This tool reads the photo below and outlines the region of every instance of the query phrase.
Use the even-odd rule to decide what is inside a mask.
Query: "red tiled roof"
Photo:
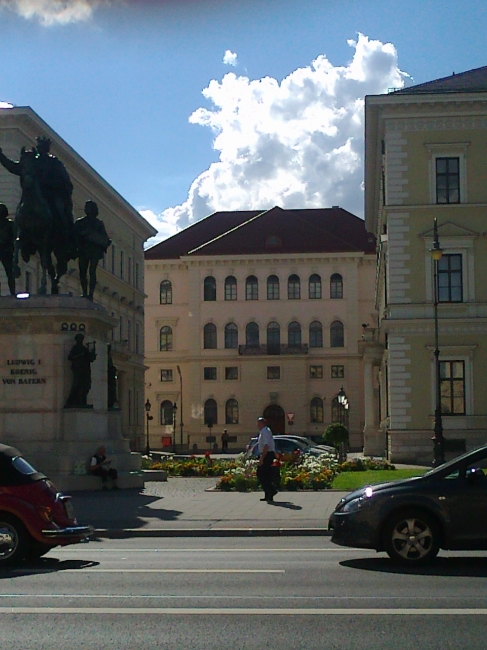
[[[375,238],[366,232],[364,221],[343,209],[338,207],[321,209],[284,210],[278,207],[265,211],[222,213],[216,213],[199,223],[218,221],[222,226],[224,221],[227,228],[213,228],[209,230],[199,229],[200,240],[196,242],[197,236],[191,236],[191,240],[195,245],[182,254],[177,238],[191,230],[194,226],[146,251],[145,259],[163,259],[179,257],[179,255],[246,255],[355,252],[359,251],[375,253]],[[235,223],[228,227],[231,221]]]

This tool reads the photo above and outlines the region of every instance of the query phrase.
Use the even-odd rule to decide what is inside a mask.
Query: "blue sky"
[[[391,84],[411,83],[401,70],[418,83],[487,64],[484,53],[487,28],[487,5],[477,2],[362,0],[0,0],[2,44],[0,100],[17,105],[29,105],[48,123],[165,236],[216,209],[250,209],[278,204],[284,207],[314,207],[339,204],[361,215],[363,128],[361,99],[366,92],[385,92]]]

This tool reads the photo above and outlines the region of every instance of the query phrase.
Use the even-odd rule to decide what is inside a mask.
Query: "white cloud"
[[[56,24],[65,24],[82,21],[90,19],[94,10],[101,4],[107,4],[111,0],[0,0],[0,8],[7,8],[17,13],[21,16],[27,19],[37,19],[43,26],[50,26]]]
[[[348,42],[354,51],[351,61],[346,66],[334,66],[325,55],[318,56],[309,66],[295,70],[280,82],[270,77],[255,80],[229,73],[220,81],[212,80],[202,93],[213,106],[196,110],[190,117],[190,122],[212,129],[215,135],[214,147],[219,153],[219,160],[208,167],[191,185],[187,200],[181,205],[169,208],[159,215],[153,225],[162,231],[157,240],[164,239],[163,230],[168,225],[181,229],[216,210],[237,210],[267,208],[278,205],[284,208],[313,208],[339,205],[358,215],[363,213],[363,171],[364,95],[385,93],[389,87],[403,87],[406,75],[398,69],[396,47],[359,34],[357,40]]]
[[[223,59],[223,63],[234,67],[237,65],[237,54],[229,50],[226,50]]]

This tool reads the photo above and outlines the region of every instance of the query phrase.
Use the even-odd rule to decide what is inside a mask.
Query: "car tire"
[[[389,517],[384,529],[384,544],[386,552],[393,561],[408,566],[416,566],[425,564],[433,560],[438,553],[440,546],[440,529],[435,519],[427,513],[418,509],[409,509],[395,513]]]
[[[29,535],[23,523],[18,519],[12,515],[0,513],[0,566],[15,563],[20,561],[26,556],[29,546]]]

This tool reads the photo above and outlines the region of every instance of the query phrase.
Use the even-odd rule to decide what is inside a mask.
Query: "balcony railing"
[[[282,344],[276,345],[258,345],[254,346],[248,345],[239,345],[238,349],[239,355],[253,356],[272,355],[297,355],[308,354],[309,347],[308,344],[290,345]]]

